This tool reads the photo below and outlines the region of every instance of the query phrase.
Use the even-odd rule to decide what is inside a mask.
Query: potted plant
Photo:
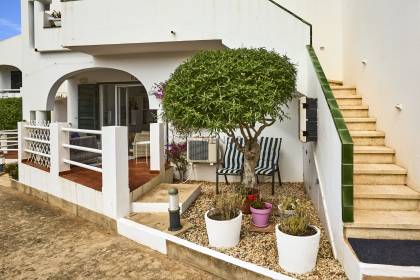
[[[215,200],[213,208],[205,213],[205,223],[210,247],[223,248],[230,248],[235,246],[239,243],[242,219],[242,213],[239,209],[244,201],[243,197],[235,193],[220,194]]]
[[[251,214],[250,207],[251,202],[255,200],[258,196],[259,194],[259,190],[254,188],[246,188],[245,185],[241,184],[236,188],[237,193],[243,197],[244,198],[244,202],[240,209],[241,210],[243,214]]]
[[[267,227],[269,224],[269,218],[272,211],[272,204],[267,202],[263,202],[263,200],[259,197],[252,201],[250,205],[250,210],[252,214],[252,221],[255,226],[261,228]]]
[[[60,11],[56,11],[54,10],[51,14],[49,18],[49,20],[52,28],[53,27],[61,27],[61,13]]]
[[[278,256],[278,260],[280,267],[289,272],[299,274],[306,273],[312,271],[316,264],[316,261],[319,248],[320,236],[320,230],[315,226],[309,224],[309,219],[307,214],[308,208],[299,202],[296,208],[296,214],[287,218],[280,224],[276,225],[276,233]]]
[[[4,168],[4,171],[9,174],[10,178],[13,180],[17,181],[18,179],[18,164],[16,163],[12,163],[10,164],[6,164]]]
[[[278,209],[281,214],[285,217],[288,217],[296,214],[296,208],[299,203],[299,200],[295,198],[290,196],[286,196],[286,197],[282,199],[278,206]]]

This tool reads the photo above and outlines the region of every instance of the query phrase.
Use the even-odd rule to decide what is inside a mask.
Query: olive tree
[[[275,52],[261,48],[257,49],[240,48],[199,52],[183,63],[174,71],[165,85],[165,95],[163,99],[163,118],[174,126],[177,131],[188,134],[195,133],[205,130],[214,133],[224,133],[233,138],[237,147],[244,155],[244,184],[248,187],[256,187],[255,168],[260,152],[258,138],[264,129],[274,124],[276,120],[280,121],[288,117],[285,108],[291,99],[295,90],[296,78],[296,69],[286,56],[282,56]],[[244,145],[240,144],[234,136],[238,131],[244,139]]]

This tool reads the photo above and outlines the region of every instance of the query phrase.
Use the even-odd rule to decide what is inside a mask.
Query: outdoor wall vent
[[[209,163],[211,164],[216,163],[217,139],[210,137],[197,137],[193,138],[189,138],[187,141],[187,161],[197,163]]]
[[[305,143],[308,142],[317,142],[317,127],[318,129],[317,120],[317,99],[305,97],[301,97],[299,104],[299,114],[300,122],[299,137],[301,141]]]

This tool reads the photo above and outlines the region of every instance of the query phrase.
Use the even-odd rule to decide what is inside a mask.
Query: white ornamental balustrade
[[[25,152],[29,154],[28,161],[41,166],[48,168],[50,168],[51,162],[50,139],[50,122],[45,121],[37,122],[33,121],[26,125],[25,126]]]

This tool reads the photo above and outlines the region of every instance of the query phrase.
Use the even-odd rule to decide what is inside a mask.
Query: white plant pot
[[[241,210],[238,216],[230,220],[224,221],[214,220],[208,217],[209,210],[205,214],[205,218],[206,228],[210,247],[223,248],[228,248],[235,247],[239,243],[242,219],[242,214]]]
[[[279,230],[279,225],[276,225],[276,233],[278,257],[278,262],[281,268],[289,272],[299,274],[307,273],[313,270],[316,264],[319,247],[320,237],[320,230],[315,226],[310,226],[316,230],[316,234],[309,236],[294,236],[286,234]]]

